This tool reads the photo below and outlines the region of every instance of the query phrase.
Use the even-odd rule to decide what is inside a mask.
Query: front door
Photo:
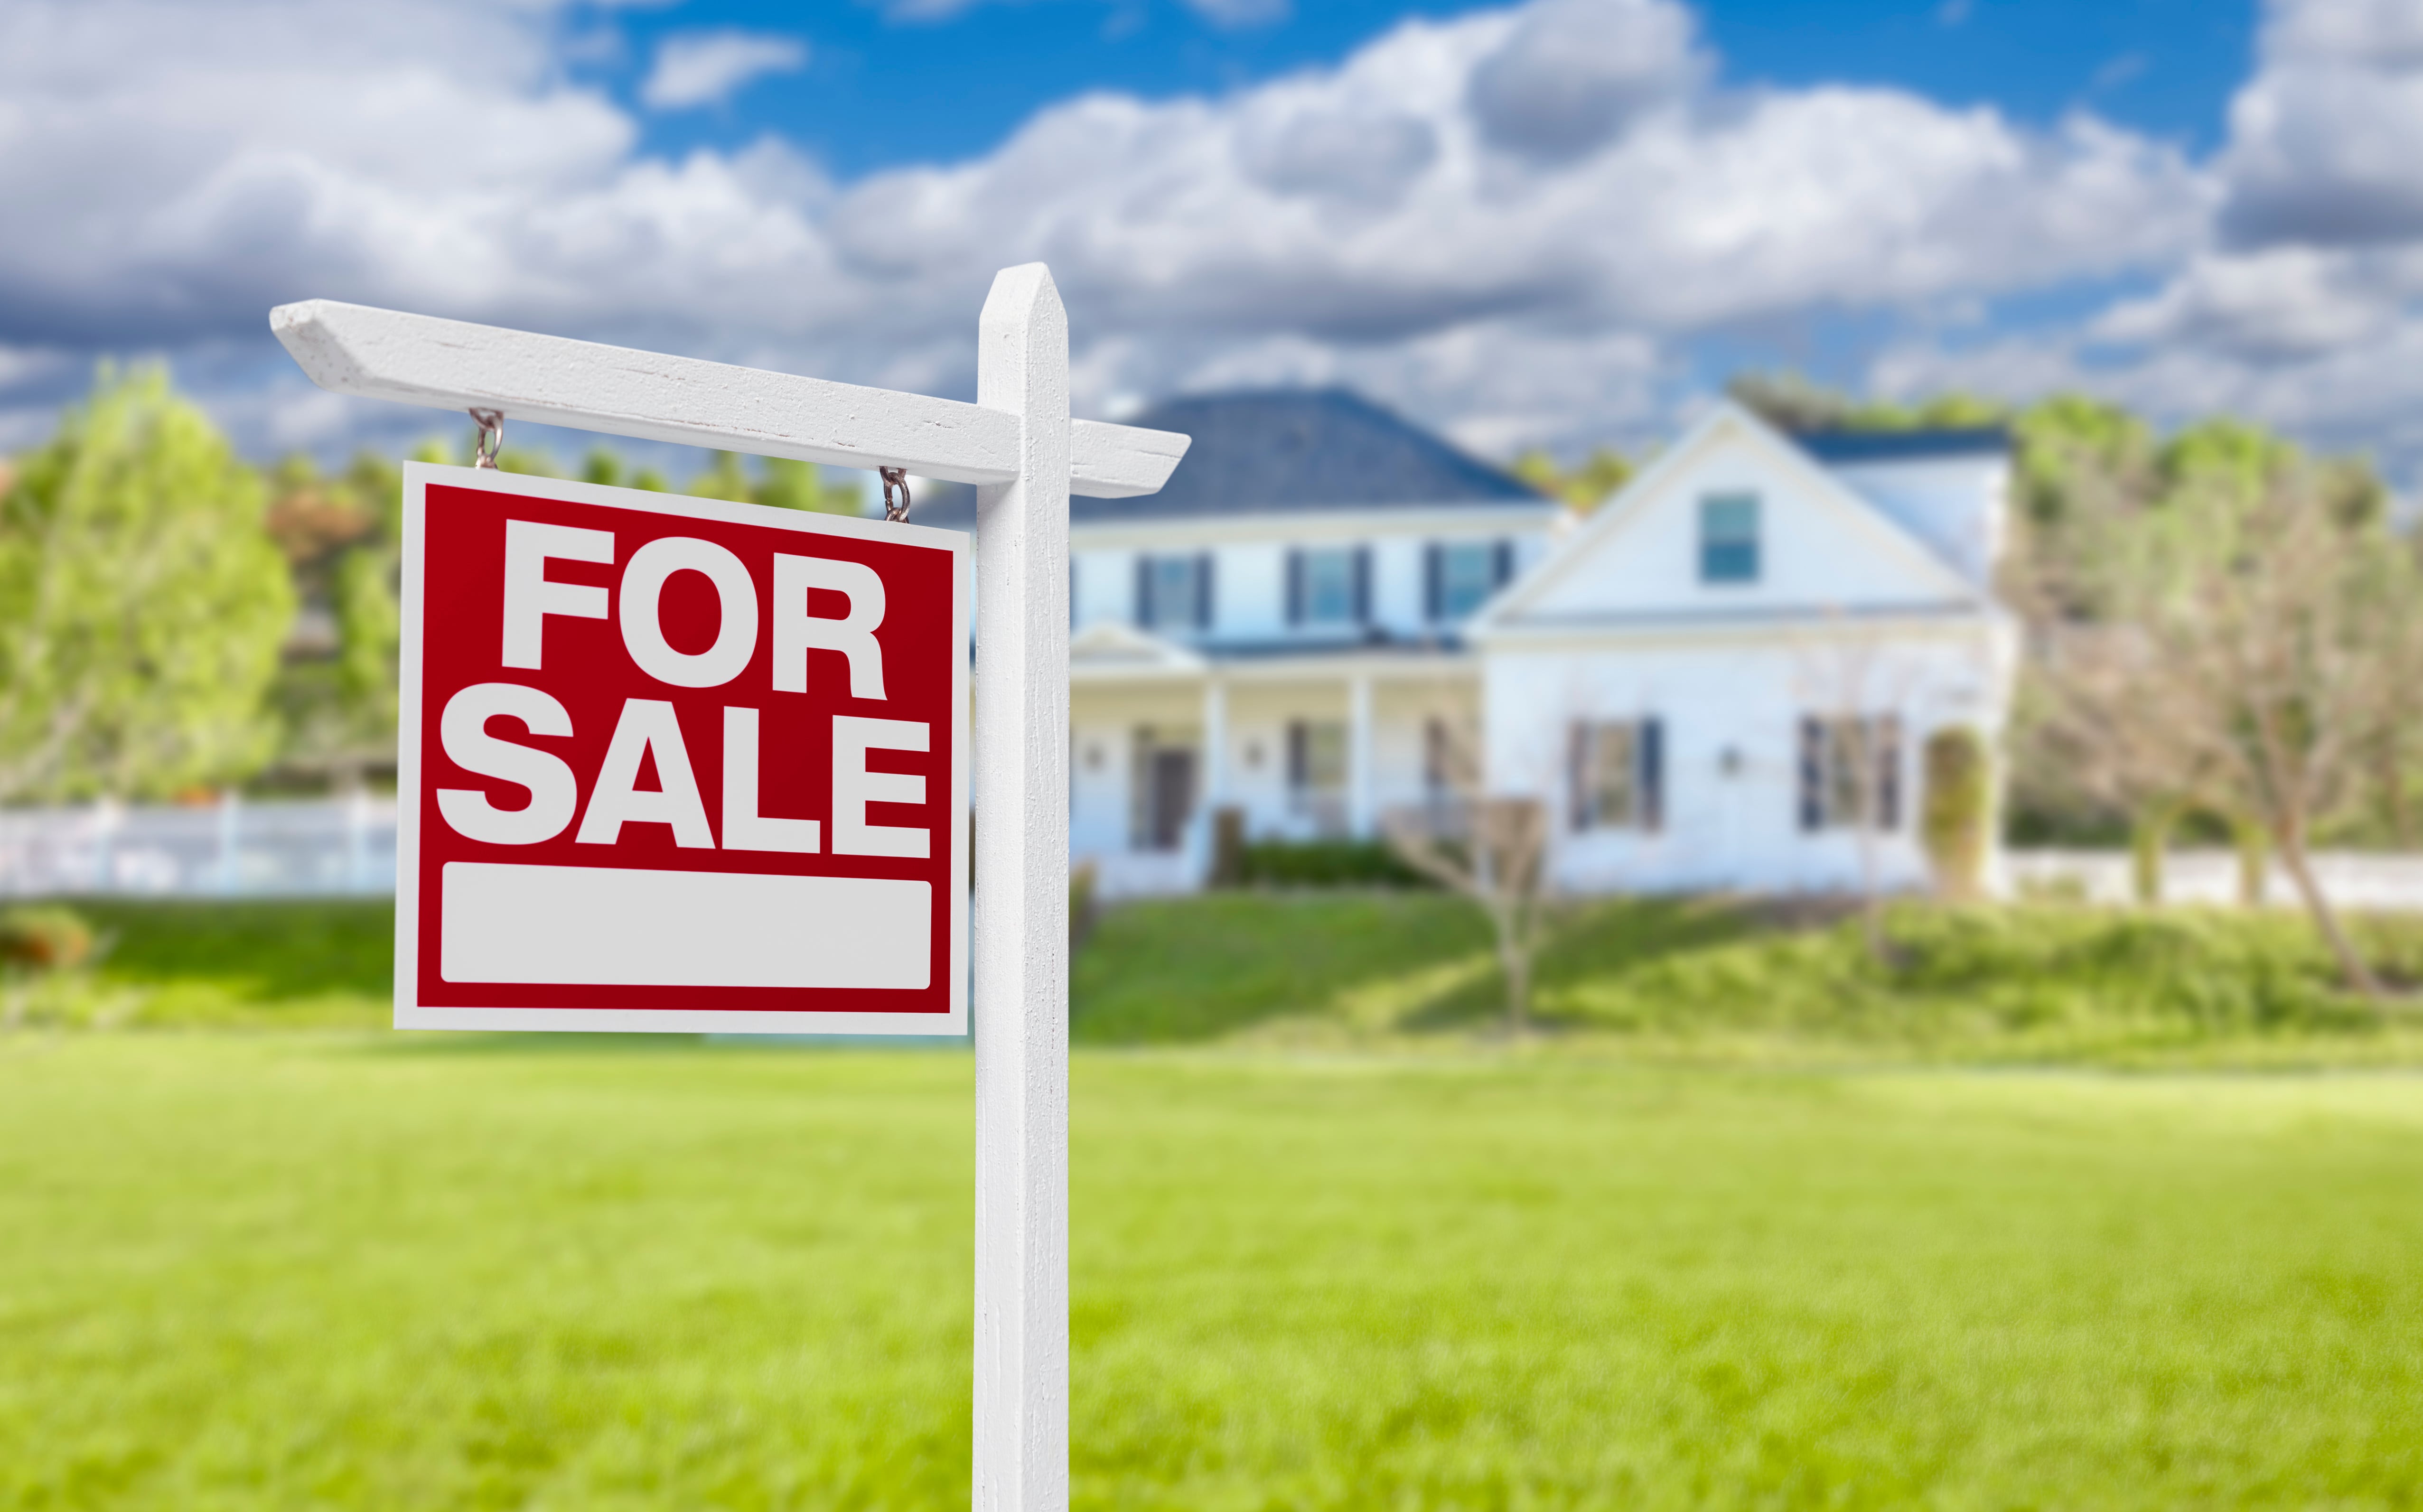
[[[1148,761],[1147,807],[1148,845],[1153,850],[1173,850],[1180,847],[1187,823],[1195,805],[1196,752],[1182,748],[1164,748],[1151,750]]]

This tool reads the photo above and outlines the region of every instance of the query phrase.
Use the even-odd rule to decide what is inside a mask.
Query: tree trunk
[[[2142,807],[2132,820],[2130,833],[2133,892],[2141,906],[2154,906],[2162,903],[2165,856],[2170,836],[2179,817],[2179,806],[2168,799],[2150,801]]]
[[[1519,1039],[1526,1037],[1528,1032],[1529,961],[1510,911],[1500,908],[1491,910],[1507,993],[1507,1028],[1511,1038]]]
[[[2233,816],[2231,826],[2238,859],[2238,901],[2242,907],[2254,908],[2264,904],[2271,847],[2268,835],[2259,822]]]
[[[2313,874],[2300,834],[2284,830],[2275,837],[2284,869],[2288,871],[2315,924],[2336,961],[2344,985],[2376,1001],[2384,995],[2382,984],[2352,942]]]

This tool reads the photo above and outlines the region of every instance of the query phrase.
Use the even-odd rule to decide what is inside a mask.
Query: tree
[[[257,769],[271,751],[276,729],[262,703],[295,603],[284,565],[263,528],[262,485],[198,410],[171,394],[165,371],[103,370],[87,402],[67,412],[54,439],[30,456],[0,505],[0,798],[156,794],[240,778]]]
[[[709,467],[693,478],[685,492],[693,496],[718,499],[734,502],[750,502],[752,495],[751,483],[738,454],[727,451],[717,451]]]
[[[1953,392],[1908,403],[1873,400],[1862,401],[1793,372],[1738,374],[1727,384],[1727,395],[1782,430],[1802,433],[1836,431],[1885,432],[1927,429],[1982,427],[2004,423],[2011,416],[2007,405],[1977,396]]]
[[[1851,828],[1859,865],[1859,894],[1864,939],[1873,962],[1889,969],[1894,960],[1886,931],[1880,873],[1882,841],[1899,825],[1904,789],[1901,715],[1919,681],[1920,669],[1829,607],[1826,627],[1797,637],[1794,683],[1807,711],[1800,726],[1802,780],[1814,781],[1819,791],[1803,796],[1819,804],[1821,823]]]
[[[268,471],[272,496],[266,528],[285,558],[299,606],[271,696],[283,728],[278,762],[282,774],[355,787],[370,770],[394,763],[400,635],[401,479],[396,467],[366,452],[340,473],[324,477],[308,457],[290,458]]]
[[[2331,468],[2253,429],[2219,421],[2181,433],[2160,457],[2162,494],[2149,505],[2117,512],[2086,530],[2076,563],[2084,599],[2098,614],[2062,625],[2043,664],[2057,720],[2079,760],[2126,774],[2129,784],[2258,824],[2350,987],[2377,997],[2381,989],[2320,887],[2309,858],[2315,830],[2357,792],[2384,721],[2402,715],[2401,688],[2415,677],[2423,587],[2411,551],[2389,534],[2383,512]]]
[[[1472,900],[1487,917],[1505,985],[1508,1032],[1517,1038],[1528,1032],[1532,967],[1548,924],[1550,822],[1546,804],[1533,797],[1485,795],[1475,740],[1454,721],[1433,721],[1433,754],[1446,791],[1434,802],[1393,809],[1382,816],[1382,832],[1396,854],[1415,870]]]
[[[862,500],[861,490],[847,482],[830,482],[816,465],[788,459],[766,458],[761,462],[761,478],[750,495],[753,502],[771,507],[854,515],[860,512]]]
[[[1940,894],[1955,901],[1969,901],[1983,896],[1993,806],[1991,756],[1984,738],[1973,726],[1946,726],[1928,736],[1924,748],[1924,788],[1922,813],[1922,835]]]
[[[1611,448],[1598,446],[1583,461],[1567,470],[1548,451],[1534,449],[1516,457],[1510,470],[1540,491],[1583,512],[1595,509],[1627,482],[1635,470],[1629,460]]]

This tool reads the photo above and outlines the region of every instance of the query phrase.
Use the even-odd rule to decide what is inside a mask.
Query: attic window
[[[1760,500],[1753,493],[1705,496],[1700,502],[1700,580],[1709,584],[1753,583],[1759,579],[1761,567]]]

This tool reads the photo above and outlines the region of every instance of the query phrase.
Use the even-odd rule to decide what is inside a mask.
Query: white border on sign
[[[958,531],[859,517],[830,515],[412,461],[404,465],[402,584],[394,1024],[398,1030],[473,1030],[799,1035],[957,1036],[968,1033],[969,949],[969,808],[971,537]],[[951,774],[948,1014],[851,1012],[425,1006],[418,1002],[422,610],[427,486],[433,483],[699,519],[915,545],[953,554],[953,753]]]

